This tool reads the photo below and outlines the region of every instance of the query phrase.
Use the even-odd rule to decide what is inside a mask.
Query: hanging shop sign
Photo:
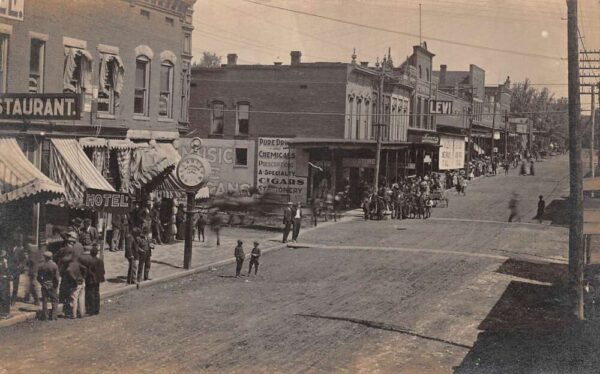
[[[460,169],[464,167],[465,151],[465,143],[464,138],[460,137],[441,135],[440,138],[439,161],[439,170],[447,170]]]
[[[87,189],[84,194],[84,205],[92,210],[113,213],[125,213],[129,212],[130,206],[130,198],[128,194],[119,192],[91,189]]]
[[[0,94],[0,119],[30,119],[53,120],[79,120],[81,117],[79,102],[79,95],[73,94],[29,94],[25,93],[21,94]]]
[[[374,168],[377,161],[373,158],[344,158],[342,161],[342,166],[345,168],[349,167],[364,168]]]
[[[0,17],[22,21],[23,21],[24,17],[24,4],[25,0],[0,0]]]
[[[452,114],[453,112],[453,101],[431,100],[430,103],[430,113],[435,114]]]
[[[259,138],[257,150],[257,169],[256,167],[257,181],[256,185],[260,193],[270,192],[280,194],[287,194],[292,201],[306,202],[307,196],[307,178],[296,176],[296,154],[294,149],[289,147],[286,138]]]

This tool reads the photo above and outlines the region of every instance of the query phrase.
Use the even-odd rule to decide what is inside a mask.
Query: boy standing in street
[[[85,304],[88,315],[98,315],[100,308],[100,292],[99,288],[101,283],[105,281],[105,269],[103,260],[98,258],[98,250],[97,246],[93,246],[90,252],[91,259],[88,265],[88,270],[85,285]]]
[[[254,243],[254,247],[251,252],[251,257],[249,265],[248,277],[249,275],[250,277],[252,269],[252,268],[254,264],[255,271],[255,275],[257,275],[257,273],[259,265],[259,261],[261,254],[261,250],[259,247],[259,242],[255,241]]]
[[[242,246],[243,242],[241,240],[237,240],[237,245],[234,250],[234,254],[236,261],[236,277],[237,279],[240,275],[245,257],[245,254]]]

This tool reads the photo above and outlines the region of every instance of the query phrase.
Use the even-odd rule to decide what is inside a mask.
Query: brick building
[[[409,146],[407,138],[411,88],[389,73],[385,74],[383,90],[380,94],[381,68],[370,68],[367,63],[357,64],[354,57],[352,63],[302,63],[300,51],[293,51],[289,65],[237,65],[237,55],[229,54],[227,63],[219,68],[195,68],[192,72],[190,119],[191,133],[206,139],[208,146],[217,141],[228,140],[234,149],[238,168],[254,169],[254,181],[245,181],[264,191],[275,185],[306,186],[294,198],[305,200],[313,196],[322,197],[328,193],[343,190],[348,184],[352,196],[358,201],[360,182],[373,182],[377,123],[382,123],[383,154],[381,168],[382,174],[390,180],[398,178],[404,174],[405,152]],[[269,160],[267,156],[276,154],[283,155],[283,160]],[[249,151],[247,141],[254,141],[256,145]],[[256,159],[247,156],[255,147]],[[275,188],[275,192],[286,192],[285,188]],[[266,165],[276,165],[275,170]],[[234,177],[220,175],[226,179]]]
[[[22,0],[8,3],[14,8],[0,14],[0,92],[4,95],[3,110],[7,109],[12,96],[19,96],[24,103],[18,118],[0,117],[0,131],[3,141],[11,146],[3,149],[20,149],[19,154],[7,154],[3,161],[4,173],[0,178],[3,225],[13,217],[11,212],[34,211],[31,216],[20,214],[16,216],[27,218],[20,224],[39,238],[52,233],[52,224],[65,226],[74,215],[82,214],[98,220],[94,212],[84,209],[84,193],[89,189],[126,192],[138,198],[147,198],[149,192],[157,188],[173,169],[177,156],[171,143],[188,127],[187,113],[191,54],[192,8],[195,0]],[[50,95],[75,97],[78,116],[67,119],[52,116],[52,110],[37,113],[30,98],[46,98]],[[57,197],[60,202],[51,204],[43,203]],[[19,166],[29,170],[28,174],[19,173]]]

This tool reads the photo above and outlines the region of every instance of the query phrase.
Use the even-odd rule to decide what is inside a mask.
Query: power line
[[[278,6],[266,4],[251,0],[242,0],[242,1],[265,7],[271,8],[302,15],[323,19],[334,22],[380,31],[418,38],[420,36],[417,34],[384,28],[336,18],[317,14]],[[456,41],[428,36],[423,36],[423,38],[430,40],[453,45],[490,51],[510,54],[530,57],[562,61],[562,57],[527,52],[523,52],[512,50],[491,47],[463,42]]]

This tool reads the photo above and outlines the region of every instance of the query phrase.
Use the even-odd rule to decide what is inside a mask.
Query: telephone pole
[[[379,79],[378,102],[378,115],[377,117],[378,123],[374,125],[377,129],[376,137],[377,135],[375,173],[374,178],[374,191],[377,192],[378,190],[379,178],[381,155],[382,139],[382,130],[385,125],[384,122],[384,105],[383,101],[384,93],[384,86],[386,67],[387,62],[384,57],[382,65],[382,68]]]
[[[576,297],[576,315],[580,320],[584,319],[583,296],[583,259],[583,175],[581,155],[581,134],[579,126],[580,118],[579,56],[578,23],[577,13],[578,9],[578,0],[567,0],[568,16],[568,101],[569,123],[569,149],[570,183],[569,216],[570,220],[569,229],[569,270],[570,282],[574,289]]]

